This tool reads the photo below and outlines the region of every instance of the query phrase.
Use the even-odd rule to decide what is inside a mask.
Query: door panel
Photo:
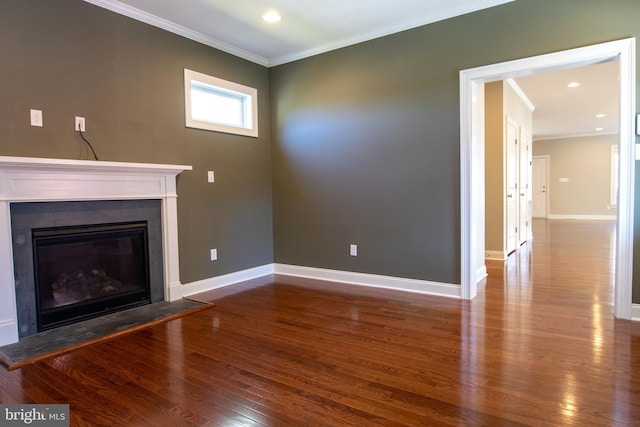
[[[506,221],[505,238],[506,236],[505,248],[507,253],[510,253],[518,247],[517,236],[518,219],[517,214],[518,205],[517,201],[518,189],[518,124],[508,116],[507,121],[506,154]]]
[[[548,157],[533,157],[532,176],[533,181],[532,202],[532,216],[538,218],[547,218],[548,188],[547,178],[548,174]]]

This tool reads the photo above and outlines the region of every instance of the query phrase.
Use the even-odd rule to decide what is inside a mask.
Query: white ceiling
[[[266,66],[274,66],[320,53],[445,19],[513,1],[507,0],[244,0],[84,0],[87,2],[148,23]],[[277,10],[283,18],[279,23],[270,24],[263,21],[262,15],[269,10]]]
[[[529,99],[535,108],[533,115],[533,132],[535,140],[617,133],[619,124],[619,61],[610,61],[604,63],[514,79]],[[580,87],[568,89],[567,85],[572,82],[580,82]],[[605,117],[597,118],[596,114],[605,114]]]
[[[87,2],[183,36],[265,66],[274,66],[408,29],[509,2],[514,0],[267,0],[83,0]],[[535,106],[533,137],[538,139],[617,132],[618,118],[617,61],[569,70],[520,78],[515,80]],[[262,15],[269,10],[277,10],[282,16],[282,22],[269,24],[262,20]],[[583,86],[569,91],[566,86],[570,81],[579,81]],[[597,113],[608,114],[604,119],[595,119]],[[595,127],[604,127],[603,131],[596,132]]]

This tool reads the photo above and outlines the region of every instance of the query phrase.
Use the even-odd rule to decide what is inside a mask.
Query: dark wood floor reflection
[[[222,426],[268,425],[301,426],[324,425],[404,425],[429,426],[448,425],[623,426],[640,424],[640,323],[613,319],[612,256],[615,224],[605,222],[535,221],[535,238],[511,257],[501,274],[492,275],[473,302],[282,277],[269,277],[200,295],[216,302],[217,307],[11,371],[0,368],[0,402],[5,403],[71,403],[72,425],[176,426],[199,425]]]

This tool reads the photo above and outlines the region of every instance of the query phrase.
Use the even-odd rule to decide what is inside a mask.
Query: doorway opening
[[[635,38],[621,40],[466,70],[460,71],[461,121],[461,295],[463,299],[473,299],[477,293],[478,282],[487,276],[484,261],[484,208],[484,83],[531,74],[577,67],[617,59],[620,65],[619,89],[620,93],[619,150],[619,186],[615,272],[615,317],[631,319],[633,223],[634,170],[635,166],[633,126],[635,103]]]

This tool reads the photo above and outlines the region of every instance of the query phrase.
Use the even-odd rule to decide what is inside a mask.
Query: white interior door
[[[546,218],[548,215],[547,203],[548,205],[548,167],[549,159],[546,157],[533,157],[532,174],[533,183],[532,200],[532,216],[538,218]]]
[[[506,149],[506,181],[505,238],[505,249],[508,254],[517,249],[518,245],[518,235],[517,231],[518,225],[518,157],[518,124],[512,119],[507,116]]]
[[[519,165],[519,182],[518,199],[519,203],[518,214],[519,221],[518,232],[518,246],[528,240],[529,230],[531,222],[530,192],[531,160],[530,134],[526,129],[521,127],[520,130],[519,156],[520,160]]]

